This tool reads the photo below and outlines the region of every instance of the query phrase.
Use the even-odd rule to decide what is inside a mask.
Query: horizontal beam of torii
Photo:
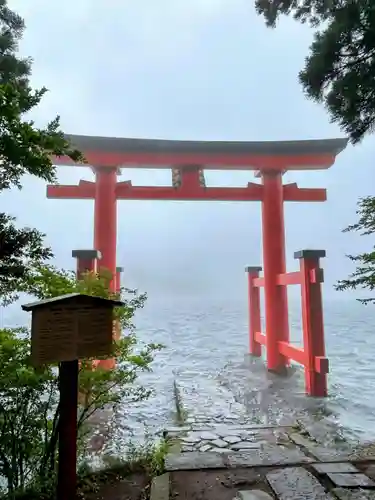
[[[84,166],[90,166],[95,174],[95,182],[80,181],[78,185],[55,185],[46,187],[48,198],[73,199],[94,199],[94,248],[102,253],[100,265],[116,275],[117,200],[170,200],[193,201],[260,201],[262,206],[263,259],[266,309],[265,313],[267,342],[277,345],[281,342],[287,342],[289,333],[287,296],[285,287],[280,287],[276,277],[286,272],[285,251],[284,202],[320,202],[326,200],[326,189],[300,188],[295,183],[282,185],[282,175],[287,171],[308,171],[328,169],[334,164],[336,157],[346,146],[347,139],[310,140],[305,141],[232,142],[224,141],[178,141],[98,137],[71,135],[66,137],[77,150],[81,151],[87,162]],[[171,186],[133,186],[131,181],[117,182],[118,173],[123,168],[144,168],[169,169],[173,172]],[[256,176],[260,178],[260,184],[249,182],[245,187],[207,187],[204,178],[204,170],[238,170],[257,171]],[[279,352],[269,350],[268,368],[277,369],[280,363]],[[58,157],[53,159],[56,165],[73,165],[68,158]],[[116,288],[115,279],[111,287]]]
[[[199,184],[185,188],[183,184],[179,187],[175,188],[170,186],[133,186],[130,180],[123,182],[116,182],[114,194],[117,200],[169,200],[192,201],[262,201],[264,194],[264,185],[253,183],[248,183],[247,187],[201,187]],[[96,182],[81,180],[78,185],[51,185],[47,187],[47,198],[72,199],[95,199],[96,195]],[[296,183],[283,185],[283,201],[306,202],[321,202],[326,201],[326,189],[318,188],[299,188]]]

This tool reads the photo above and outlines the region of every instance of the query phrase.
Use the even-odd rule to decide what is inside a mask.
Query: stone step
[[[266,475],[266,479],[279,500],[290,500],[294,499],[313,500],[334,500],[335,497],[330,493],[326,491],[316,478],[310,473],[301,467],[282,469],[271,472]]]
[[[238,451],[261,448],[267,445],[286,444],[291,444],[286,431],[289,428],[277,428],[261,426],[249,426],[245,425],[241,426],[235,425],[230,426],[218,425],[206,427],[200,430],[193,426],[189,427],[167,429],[164,434],[165,438],[179,443],[182,452],[188,452],[199,451],[204,452],[221,450],[221,452],[228,451]]]
[[[164,432],[170,435],[177,433],[184,432],[191,430],[196,431],[212,431],[216,429],[225,429],[230,432],[238,429],[247,430],[278,429],[282,429],[290,431],[293,430],[293,426],[291,424],[287,425],[274,425],[264,424],[246,423],[234,422],[220,423],[210,420],[203,422],[187,422],[182,425],[168,426]]]
[[[241,468],[268,466],[293,465],[298,465],[302,463],[311,463],[312,459],[308,457],[299,449],[290,449],[275,445],[270,445],[263,449],[255,449],[243,451],[235,451],[223,452],[223,449],[213,450],[205,452],[194,451],[187,453],[168,453],[165,460],[165,467],[166,471],[181,470],[213,469],[222,468],[228,468],[243,467]]]

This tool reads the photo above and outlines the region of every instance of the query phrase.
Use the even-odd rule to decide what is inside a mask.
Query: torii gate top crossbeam
[[[86,159],[88,165],[106,167],[155,168],[171,168],[171,166],[194,165],[200,165],[205,169],[240,170],[304,170],[327,169],[335,162],[335,157],[347,146],[347,139],[340,138],[336,139],[309,140],[297,141],[265,141],[261,142],[217,141],[193,141],[137,139],[76,135],[65,135],[73,146],[82,152]],[[72,165],[72,161],[65,157],[55,157],[53,162],[57,165]]]

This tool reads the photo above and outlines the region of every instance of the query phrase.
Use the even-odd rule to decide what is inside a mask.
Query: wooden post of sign
[[[59,376],[60,410],[58,425],[59,450],[57,500],[76,500],[77,466],[77,422],[79,360],[113,355],[113,307],[124,306],[124,302],[75,293],[40,301],[22,306],[23,310],[32,312],[31,333],[31,360],[35,366],[59,363]]]
[[[58,485],[57,486],[57,500],[76,500],[77,474],[77,419],[78,397],[78,382],[79,364],[78,359],[70,361],[62,361],[59,366],[60,415],[58,427],[59,439]]]

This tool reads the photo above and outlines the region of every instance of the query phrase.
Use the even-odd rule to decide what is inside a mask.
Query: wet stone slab
[[[264,424],[245,423],[233,422],[217,422],[210,420],[203,422],[195,422],[188,425],[178,426],[171,426],[166,428],[165,431],[167,434],[191,431],[212,431],[213,429],[217,432],[224,430],[228,434],[234,431],[238,432],[238,429],[251,431],[274,430],[292,431],[293,427],[290,425]]]
[[[217,433],[216,433],[208,431],[203,431],[198,434],[200,439],[203,440],[207,440],[211,441],[219,438],[221,436]]]
[[[351,489],[340,488],[336,488],[332,490],[336,497],[342,500],[375,500],[375,490]]]
[[[336,486],[341,487],[375,487],[375,483],[363,473],[328,473],[327,475]]]
[[[312,464],[312,466],[319,474],[340,473],[348,474],[351,473],[359,473],[358,469],[354,465],[349,462],[345,462],[341,463],[322,463]]]
[[[257,449],[261,448],[261,444],[262,443],[241,441],[242,442],[234,443],[236,444],[231,444],[230,447],[233,450],[238,450]]]
[[[350,460],[350,456],[348,453],[337,450],[336,451],[332,448],[325,448],[321,446],[317,445],[308,449],[308,452],[312,454],[318,460],[324,462],[344,462]]]
[[[188,443],[197,443],[201,441],[200,435],[199,434],[195,434],[191,433],[187,435],[182,437],[181,438],[182,441]]]
[[[225,441],[221,439],[216,439],[212,441],[209,442],[214,446],[212,447],[219,448],[224,448],[228,447],[228,443]]]
[[[166,471],[181,470],[188,470],[224,468],[225,466],[223,456],[222,454],[208,452],[204,453],[198,452],[192,452],[183,454],[168,453],[165,459],[165,467]]]
[[[279,500],[334,500],[334,496],[327,492],[314,476],[304,469],[300,467],[291,468],[283,469],[271,472],[266,475],[267,480]]]
[[[180,434],[176,432],[176,427],[172,429],[172,433],[167,433],[166,437],[179,440],[182,444],[181,452],[200,451],[205,452],[209,450],[208,445],[211,449],[226,448],[229,450],[244,450],[260,448],[268,445],[285,444],[292,444],[285,431],[279,428],[259,428],[259,426],[235,425],[228,426],[226,425],[218,424],[210,427],[209,430],[186,430],[185,426]]]
[[[239,436],[233,435],[224,435],[223,438],[224,442],[225,441],[229,444],[235,444],[241,441],[241,438]]]
[[[213,453],[228,454],[232,452],[233,451],[227,448],[212,448],[210,451]]]
[[[297,445],[302,447],[310,454],[320,461],[327,462],[333,462],[337,461],[344,462],[350,460],[350,454],[343,451],[337,450],[331,447],[326,448],[297,433],[290,433],[289,438]]]
[[[203,445],[199,448],[200,453],[201,452],[206,452],[212,449],[212,447],[210,445],[206,444],[205,444]]]
[[[243,467],[266,466],[289,465],[312,462],[312,459],[308,457],[300,450],[296,448],[292,449],[283,448],[280,446],[270,446],[263,449],[258,449],[234,453],[227,456],[227,463],[228,467]]]

